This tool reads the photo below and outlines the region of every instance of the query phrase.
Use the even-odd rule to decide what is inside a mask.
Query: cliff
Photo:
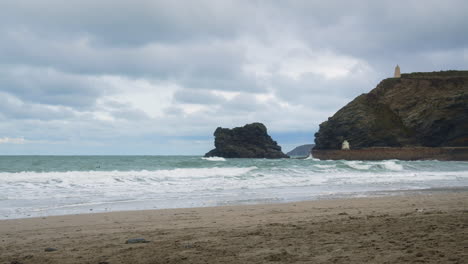
[[[376,88],[366,94],[362,94],[341,109],[334,115],[320,125],[320,129],[315,135],[315,150],[340,149],[342,143],[345,139],[350,143],[351,149],[359,149],[373,147],[453,147],[468,146],[468,71],[445,71],[441,72],[401,74],[401,78],[388,78],[379,83]]]
[[[231,129],[218,127],[214,132],[215,140],[215,149],[212,150],[205,154],[205,157],[210,157],[215,156],[227,158],[290,158],[282,152],[280,147],[267,133],[267,128],[261,123],[251,123],[253,124],[248,124],[243,127],[238,127]]]
[[[311,150],[314,146],[314,144],[307,144],[299,146],[288,152],[287,151],[287,155],[292,156],[309,156],[311,152]]]

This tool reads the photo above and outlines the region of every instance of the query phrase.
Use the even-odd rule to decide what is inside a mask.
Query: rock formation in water
[[[315,135],[315,149],[340,149],[344,140],[349,142],[351,149],[359,149],[371,147],[404,147],[423,146],[427,147],[468,146],[468,71],[445,71],[441,72],[401,74],[401,78],[389,78],[384,80],[374,89],[369,93],[360,95],[330,118],[321,124],[319,130]]]
[[[314,144],[304,144],[306,145],[302,145],[295,148],[286,154],[290,156],[303,156],[301,157],[309,156],[311,152],[311,150],[314,146]]]
[[[214,132],[215,140],[215,149],[212,150],[205,154],[205,157],[212,157],[214,156],[228,158],[289,158],[281,151],[281,147],[267,134],[267,128],[261,123],[251,123],[253,124],[248,124],[243,127],[238,127],[231,129],[218,127]]]

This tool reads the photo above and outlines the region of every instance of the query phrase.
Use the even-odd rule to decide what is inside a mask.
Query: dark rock
[[[49,248],[45,248],[44,251],[47,252],[53,252],[58,250],[55,248],[47,247]]]
[[[468,71],[448,71],[444,72],[402,74],[401,78],[391,78],[383,80],[377,87],[367,94],[360,95],[330,118],[321,124],[319,130],[315,135],[315,149],[340,149],[343,141],[347,140],[350,144],[351,149],[358,149],[372,147],[411,147],[418,146],[433,147],[468,146]]]
[[[192,244],[185,244],[182,246],[186,249],[194,248],[194,245]]]
[[[251,123],[253,124],[248,124],[243,127],[238,127],[231,129],[218,127],[214,132],[215,140],[215,149],[212,150],[205,154],[205,157],[212,157],[214,156],[228,158],[290,158],[282,152],[280,147],[267,133],[267,128],[261,123]]]
[[[134,238],[132,239],[128,239],[125,243],[125,244],[129,244],[144,243],[149,243],[150,241],[145,240],[147,239],[141,238]]]
[[[292,156],[299,156],[303,157],[305,156],[309,156],[311,152],[311,149],[316,145],[312,144],[305,144],[307,145],[302,145],[295,148],[289,152],[288,151],[287,155]]]

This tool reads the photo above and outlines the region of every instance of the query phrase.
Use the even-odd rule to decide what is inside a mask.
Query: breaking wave
[[[203,160],[214,161],[226,161],[226,159],[222,157],[218,157],[214,156],[216,157],[202,157]]]
[[[73,157],[65,167],[53,156],[48,162],[46,158],[40,157],[44,160],[40,165],[42,171],[27,170],[12,172],[0,171],[0,218],[77,213],[93,211],[188,207],[235,203],[235,201],[277,201],[295,199],[311,199],[325,193],[360,193],[372,191],[407,190],[426,188],[453,187],[468,186],[468,162],[404,161],[395,160],[375,161],[337,161],[317,160],[312,158],[271,160],[267,159],[227,159],[216,157],[207,158],[195,157],[152,157],[148,158],[106,157],[115,163],[107,164],[105,158],[97,162],[95,158],[87,158],[94,163],[86,161],[76,165],[75,170],[60,171],[61,168],[73,168]],[[104,170],[80,170],[78,166],[85,167],[95,167],[97,163],[101,164]],[[10,168],[12,163],[5,163],[2,168]],[[144,162],[144,165],[136,166],[135,162]],[[27,164],[34,164],[28,160]],[[54,166],[47,164],[53,162]]]

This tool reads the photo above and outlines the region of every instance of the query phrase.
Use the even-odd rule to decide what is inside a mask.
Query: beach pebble
[[[57,249],[55,248],[47,247],[49,248],[45,248],[44,251],[46,252],[50,252],[57,251]]]
[[[192,248],[195,246],[192,244],[186,244],[182,246],[187,249]]]
[[[143,243],[148,243],[150,242],[143,238],[132,238],[134,239],[129,239],[124,243],[128,244]]]

